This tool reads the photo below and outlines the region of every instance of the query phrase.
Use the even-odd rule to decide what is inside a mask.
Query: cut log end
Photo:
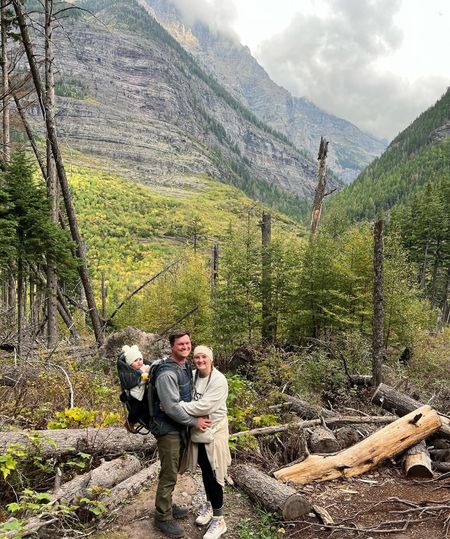
[[[310,504],[304,497],[299,494],[294,494],[287,498],[283,506],[282,511],[283,519],[286,521],[290,521],[295,520],[299,518],[308,514],[311,508]]]

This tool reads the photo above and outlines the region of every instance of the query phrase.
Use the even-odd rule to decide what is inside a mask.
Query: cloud
[[[191,26],[198,22],[200,22],[207,26],[213,32],[226,34],[231,37],[238,39],[236,32],[232,27],[237,18],[237,9],[233,2],[221,0],[169,0],[179,11],[187,25]]]
[[[424,78],[412,82],[401,78],[395,73],[380,68],[379,62],[399,49],[403,39],[402,31],[395,25],[395,17],[401,5],[401,0],[323,0],[323,12],[312,15],[297,14],[283,32],[263,41],[255,55],[274,81],[284,86],[295,95],[306,97],[323,109],[351,121],[363,129],[380,136],[391,138],[404,128],[421,112],[433,104],[445,90],[447,81],[440,77]]]

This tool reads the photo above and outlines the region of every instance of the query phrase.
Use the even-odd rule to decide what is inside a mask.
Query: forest
[[[0,538],[45,537],[126,537],[132,523],[137,534],[148,528],[157,472],[154,437],[127,433],[115,360],[123,344],[138,344],[149,360],[171,352],[166,337],[176,327],[190,332],[194,344],[208,344],[214,351],[215,363],[229,381],[228,415],[233,462],[227,492],[230,537],[263,539],[302,536],[306,539],[381,534],[432,532],[435,537],[449,537],[450,507],[445,495],[450,471],[450,301],[450,148],[448,134],[435,133],[450,120],[449,91],[392,142],[384,154],[364,170],[353,184],[333,193],[326,193],[326,146],[320,146],[315,200],[301,200],[249,175],[239,163],[228,163],[237,180],[229,186],[207,175],[188,174],[190,183],[170,193],[131,181],[90,156],[70,151],[57,134],[57,99],[89,100],[89,89],[79,81],[58,80],[52,38],[53,26],[64,23],[65,15],[85,17],[84,9],[103,2],[81,2],[81,11],[70,2],[2,2],[2,123],[0,195]],[[215,91],[254,122],[270,130],[211,78]],[[401,469],[411,448],[421,459],[417,476]],[[361,500],[372,497],[376,484],[378,510],[369,517]],[[186,68],[202,79],[207,76],[185,51]],[[228,136],[212,118],[206,118],[209,130],[225,140]],[[195,488],[195,479],[183,479],[182,489]],[[140,32],[159,32],[156,20],[152,27],[138,27]],[[189,537],[201,537],[194,526]],[[358,493],[359,501],[344,498]]]

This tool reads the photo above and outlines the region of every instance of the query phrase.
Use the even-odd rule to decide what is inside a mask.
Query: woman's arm
[[[214,381],[212,379],[211,382],[207,387],[204,394],[200,400],[187,402],[180,401],[180,406],[189,414],[195,417],[198,417],[211,414],[221,407],[226,401],[228,394],[228,385],[225,377],[221,377]]]

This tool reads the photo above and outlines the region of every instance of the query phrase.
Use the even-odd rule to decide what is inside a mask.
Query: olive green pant
[[[161,466],[155,501],[155,519],[162,521],[172,520],[172,495],[177,481],[177,477],[180,463],[182,446],[181,437],[175,434],[167,434],[169,435],[157,436],[157,444]]]

